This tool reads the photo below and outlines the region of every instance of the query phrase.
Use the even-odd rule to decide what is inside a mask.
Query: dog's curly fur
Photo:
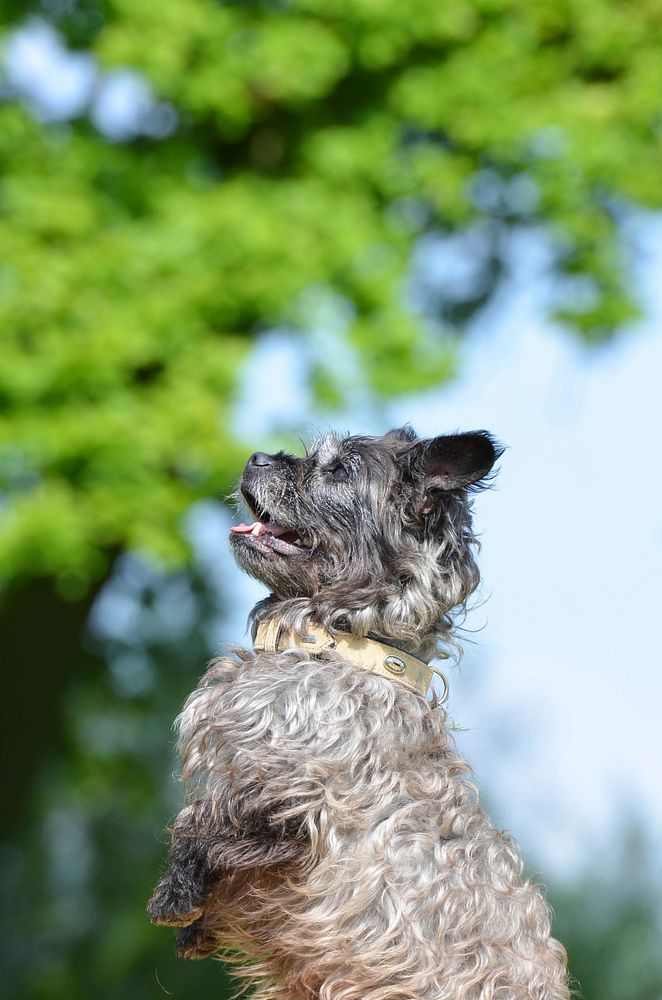
[[[179,925],[178,951],[187,958],[219,953],[239,962],[240,973],[264,1000],[568,1000],[564,949],[550,935],[550,912],[539,888],[522,877],[522,863],[513,840],[493,827],[481,809],[466,765],[453,746],[444,712],[397,682],[364,672],[330,649],[314,657],[296,648],[278,654],[237,651],[214,662],[179,717],[179,745],[189,801],[173,824],[170,868],[157,887],[148,909],[154,922]],[[485,432],[420,441],[406,428],[380,438],[324,438],[302,459],[258,454],[250,459],[241,483],[245,497],[259,520],[287,526],[310,543],[305,547],[241,532],[232,538],[239,563],[271,586],[273,595],[256,610],[257,618],[277,615],[301,627],[311,618],[334,630],[382,638],[417,655],[429,656],[439,640],[450,641],[451,611],[462,606],[478,582],[468,492],[484,482],[501,450]]]

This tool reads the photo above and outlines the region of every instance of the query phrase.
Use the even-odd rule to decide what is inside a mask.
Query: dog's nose
[[[276,459],[272,456],[262,452],[254,452],[249,458],[247,464],[248,467],[263,466],[268,466],[276,463]]]

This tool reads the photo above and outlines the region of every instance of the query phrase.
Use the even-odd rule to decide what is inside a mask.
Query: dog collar
[[[285,629],[279,619],[273,618],[258,623],[253,645],[256,652],[278,652],[293,648],[303,649],[314,655],[325,650],[334,650],[365,671],[398,681],[411,690],[425,697],[430,693],[434,674],[441,679],[443,689],[440,697],[435,694],[436,704],[444,704],[448,696],[448,685],[445,675],[438,669],[404,651],[377,640],[346,633],[331,633],[317,623],[308,623],[306,632],[299,632],[293,628]]]

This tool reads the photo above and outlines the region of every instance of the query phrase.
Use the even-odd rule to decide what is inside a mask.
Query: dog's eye
[[[349,479],[349,474],[345,467],[340,463],[330,470],[332,475],[335,480],[339,481],[343,481]]]

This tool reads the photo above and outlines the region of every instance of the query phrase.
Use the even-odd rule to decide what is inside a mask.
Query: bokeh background
[[[232,513],[224,502],[249,452],[299,445],[315,426],[375,432],[409,421],[422,434],[486,426],[508,444],[496,488],[477,499],[484,581],[465,626],[465,658],[451,673],[451,711],[460,747],[475,766],[490,813],[521,840],[531,872],[546,883],[584,1000],[662,999],[660,708],[660,412],[662,341],[662,5],[656,0],[235,0],[2,0],[0,12],[0,570],[2,797],[0,978],[4,996],[25,1000],[229,996],[228,980],[219,964],[177,962],[170,931],[149,926],[143,909],[165,855],[162,828],[178,807],[170,722],[208,660],[227,641],[244,639],[245,616],[261,589],[236,573],[225,546]]]

